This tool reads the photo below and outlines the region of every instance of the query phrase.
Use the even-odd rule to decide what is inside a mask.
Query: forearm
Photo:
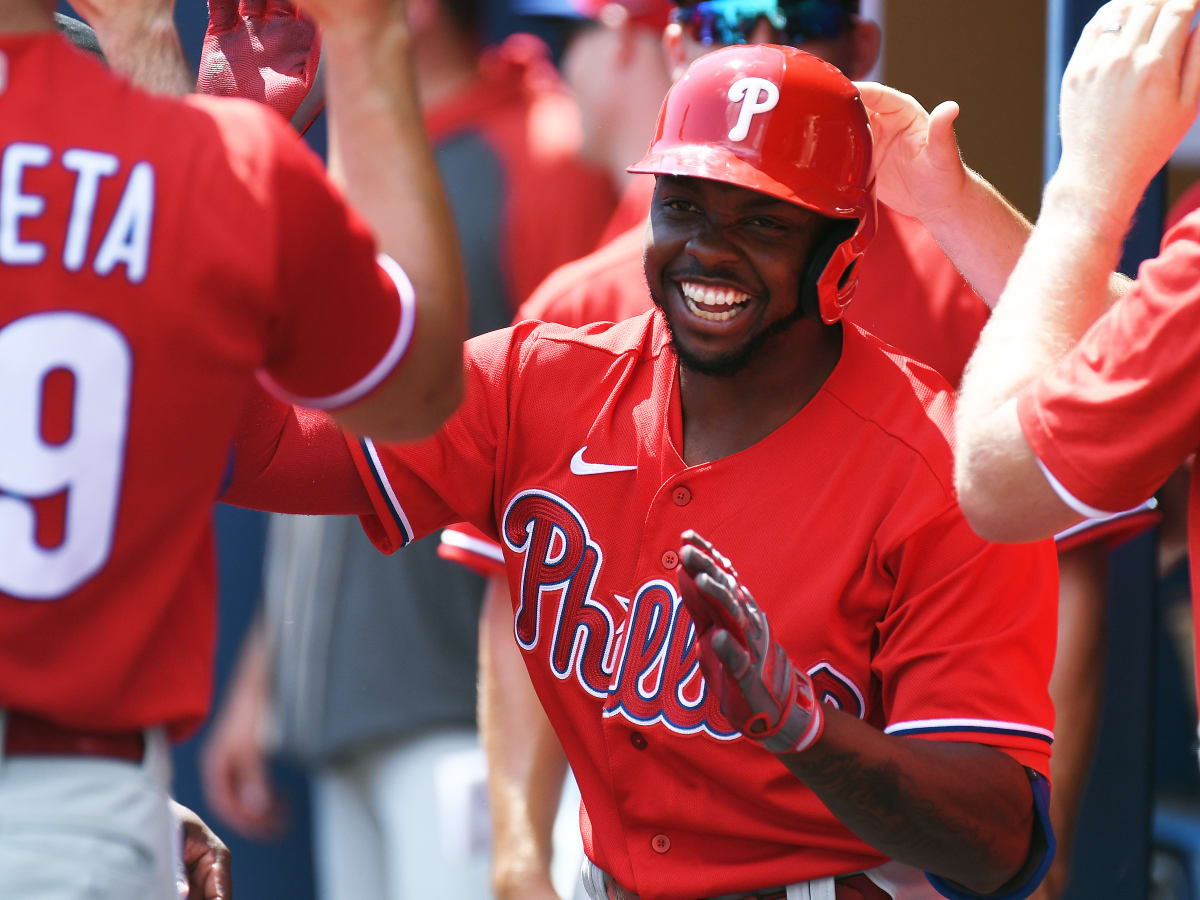
[[[922,221],[960,272],[990,307],[995,308],[1007,281],[1017,264],[1032,228],[1028,220],[980,175],[968,169],[957,203],[921,217]]]
[[[1055,711],[1055,740],[1051,771],[1054,787],[1051,804],[1051,818],[1058,847],[1056,858],[1046,882],[1051,885],[1048,896],[1057,897],[1067,882],[1077,815],[1081,804],[1093,756],[1100,712],[1107,639],[1108,548],[1104,541],[1095,541],[1059,555],[1059,615],[1057,652],[1049,688]]]
[[[270,689],[271,653],[263,607],[260,606],[246,631],[235,667],[229,690],[239,697],[250,701],[259,708],[269,695]]]
[[[498,900],[526,898],[536,889],[549,890],[553,823],[560,800],[566,769],[565,755],[534,692],[513,639],[513,619],[506,583],[494,577],[489,584],[481,622],[480,645],[479,720],[488,762],[488,787],[493,830],[493,887]]]
[[[986,327],[964,374],[956,414],[956,486],[962,507],[976,530],[993,540],[1029,540],[1051,534],[1080,517],[1060,502],[1042,476],[1017,420],[1016,402],[1018,393],[1071,349],[1092,323],[1129,289],[1132,281],[1111,271],[1120,250],[1124,226],[1117,221],[1088,215],[1084,194],[1055,178],[1047,188],[1041,215]]]
[[[1089,218],[1081,213],[1081,189],[1052,180],[1046,189],[1042,213],[1001,295],[1001,301],[985,328],[964,377],[959,416],[965,418],[984,417],[1012,398],[1032,379],[1060,359],[1114,300],[1128,290],[1129,279],[1111,273],[1118,259],[1125,225]]]
[[[848,714],[827,707],[824,732],[816,744],[803,753],[779,755],[782,762],[815,792],[834,815],[866,842],[891,857],[957,883],[983,895],[996,890],[1019,873],[1028,858],[1033,832],[1034,812],[1029,781],[1019,763],[999,751],[976,744],[936,742],[888,736]]]
[[[136,10],[130,13],[89,17],[109,66],[137,86],[149,92],[181,96],[190,93],[194,87],[194,78],[185,59],[170,9],[149,16],[138,14]]]
[[[220,500],[230,504],[279,513],[338,515],[369,515],[373,511],[370,499],[359,477],[342,432],[326,414],[287,406],[256,385],[245,407],[234,436],[231,474]]]
[[[414,343],[406,356],[404,390],[412,420],[428,420],[430,430],[455,408],[461,393],[461,346],[466,330],[466,288],[453,224],[423,124],[411,62],[411,37],[401,9],[388,14],[382,21],[356,19],[327,26],[322,43],[328,65],[327,89],[330,129],[330,173],[374,229],[381,249],[400,264],[413,283],[417,304],[417,328]]]
[[[1076,256],[1064,261],[1069,246],[1074,253],[1089,253],[1088,238],[1095,229],[1084,229],[1083,234],[1069,235],[1065,224],[1046,220],[1052,192],[1068,217],[1075,214],[1069,191],[1052,181],[1048,186],[1036,243],[1027,247],[1035,227],[983,177],[970,170],[958,202],[952,206],[926,216],[922,220],[959,271],[993,310],[1016,289],[1027,293],[1046,287],[1045,273],[1050,272],[1066,290],[1079,290],[1065,269],[1080,259]],[[1077,340],[1095,318],[1127,291],[1131,281],[1113,270],[1119,255],[1120,239],[1116,249],[1106,263],[1091,295],[1099,301],[1100,308],[1052,358],[1057,358]],[[1088,264],[1094,266],[1100,264],[1091,259]]]

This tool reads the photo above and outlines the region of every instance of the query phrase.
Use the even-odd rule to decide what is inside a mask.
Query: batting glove
[[[285,117],[302,135],[326,105],[320,76],[320,36],[313,21],[284,0],[242,0],[239,8],[238,0],[209,0],[209,22],[203,45],[197,88],[197,92],[218,96],[236,96],[254,100],[269,106]]]
[[[690,530],[683,533],[679,584],[682,598],[696,626],[701,667],[707,684],[717,693],[723,715],[744,735],[776,753],[803,752],[821,736],[824,719],[809,676],[794,665],[783,648],[771,637],[769,622],[747,589],[741,585],[733,565],[706,540]]]

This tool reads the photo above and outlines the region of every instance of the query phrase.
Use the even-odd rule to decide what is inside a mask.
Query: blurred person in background
[[[635,227],[639,232],[646,219],[654,182],[653,177],[626,172],[627,165],[644,151],[646,135],[652,133],[661,102],[672,81],[662,47],[662,36],[673,8],[669,0],[519,0],[516,10],[530,19],[565,26],[567,36],[560,61],[563,78],[579,103],[585,138],[583,152],[588,160],[605,170],[622,197],[598,244],[604,245],[617,236]]]
[[[393,558],[377,554],[354,518],[274,517],[268,535],[262,619],[247,636],[241,660],[202,756],[206,794],[214,810],[241,834],[265,837],[283,825],[268,771],[268,755],[281,752],[309,767],[313,778],[313,825],[318,894],[324,900],[372,898],[481,897],[488,893],[489,835],[483,760],[475,728],[477,634],[483,579],[438,558],[435,538]],[[579,116],[538,39],[517,34],[495,48],[480,47],[482,6],[475,0],[412,0],[408,6],[419,98],[463,248],[472,334],[507,326],[518,304],[550,269],[595,247],[617,197],[604,171],[582,162]],[[311,116],[317,36],[300,20],[270,15],[225,30],[209,29],[200,87],[217,93],[250,89],[232,74],[250,68],[269,71],[272,88],[257,96],[291,118]],[[248,40],[251,30],[272,40]]]

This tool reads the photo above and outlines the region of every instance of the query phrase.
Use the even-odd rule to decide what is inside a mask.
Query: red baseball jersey
[[[153,97],[132,88],[53,34],[0,37],[0,365],[0,708],[21,710],[82,731],[127,731],[165,723],[177,737],[202,720],[209,702],[214,610],[212,508],[228,465],[235,422],[256,373],[278,393],[308,405],[335,408],[358,400],[396,368],[415,324],[411,286],[393,261],[377,264],[371,233],[329,186],[318,161],[276,115],[248,102]]]
[[[1030,384],[1018,397],[1018,415],[1023,432],[1052,486],[1066,503],[1084,516],[1102,516],[1148,497],[1200,447],[1200,389],[1195,368],[1200,356],[1200,213],[1190,212],[1165,236],[1160,256],[1142,264],[1134,289],[1091,326],[1075,348],[1048,372]],[[1189,509],[1189,540],[1193,560],[1200,560],[1200,481],[1193,472]],[[1193,565],[1193,596],[1200,596],[1200,565]]]
[[[1047,689],[1054,651],[1057,584],[1053,544],[995,545],[979,539],[964,520],[953,493],[950,433],[953,398],[937,373],[898,355],[855,326],[845,325],[842,358],[817,396],[787,423],[743,452],[690,468],[684,464],[677,362],[662,315],[653,311],[615,325],[574,330],[528,322],[468,342],[466,401],[435,438],[408,446],[349,441],[375,510],[364,527],[385,552],[452,522],[464,519],[501,542],[514,606],[515,634],[537,692],[564,747],[583,795],[582,828],[587,855],[643,897],[690,898],[868,869],[884,862],[767,753],[732,730],[700,676],[692,626],[675,587],[681,531],[695,527],[732,559],[794,661],[808,671],[823,699],[896,736],[989,744],[1046,774],[1053,716]]]

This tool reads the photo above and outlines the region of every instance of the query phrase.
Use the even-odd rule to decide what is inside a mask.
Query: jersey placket
[[[708,465],[686,469],[673,451],[663,459],[674,461],[648,506],[639,537],[635,584],[640,587],[629,601],[611,694],[605,708],[604,728],[617,808],[623,810],[624,844],[637,883],[647,882],[648,872],[674,867],[670,860],[673,843],[680,839],[666,823],[679,820],[674,811],[691,801],[685,780],[678,778],[678,741],[703,740],[702,732],[732,737],[714,698],[706,698],[696,656],[691,621],[680,600],[677,587],[680,534],[689,527],[703,528],[691,483],[707,471]],[[671,742],[670,752],[664,752],[664,741]],[[645,785],[656,785],[648,796]]]

